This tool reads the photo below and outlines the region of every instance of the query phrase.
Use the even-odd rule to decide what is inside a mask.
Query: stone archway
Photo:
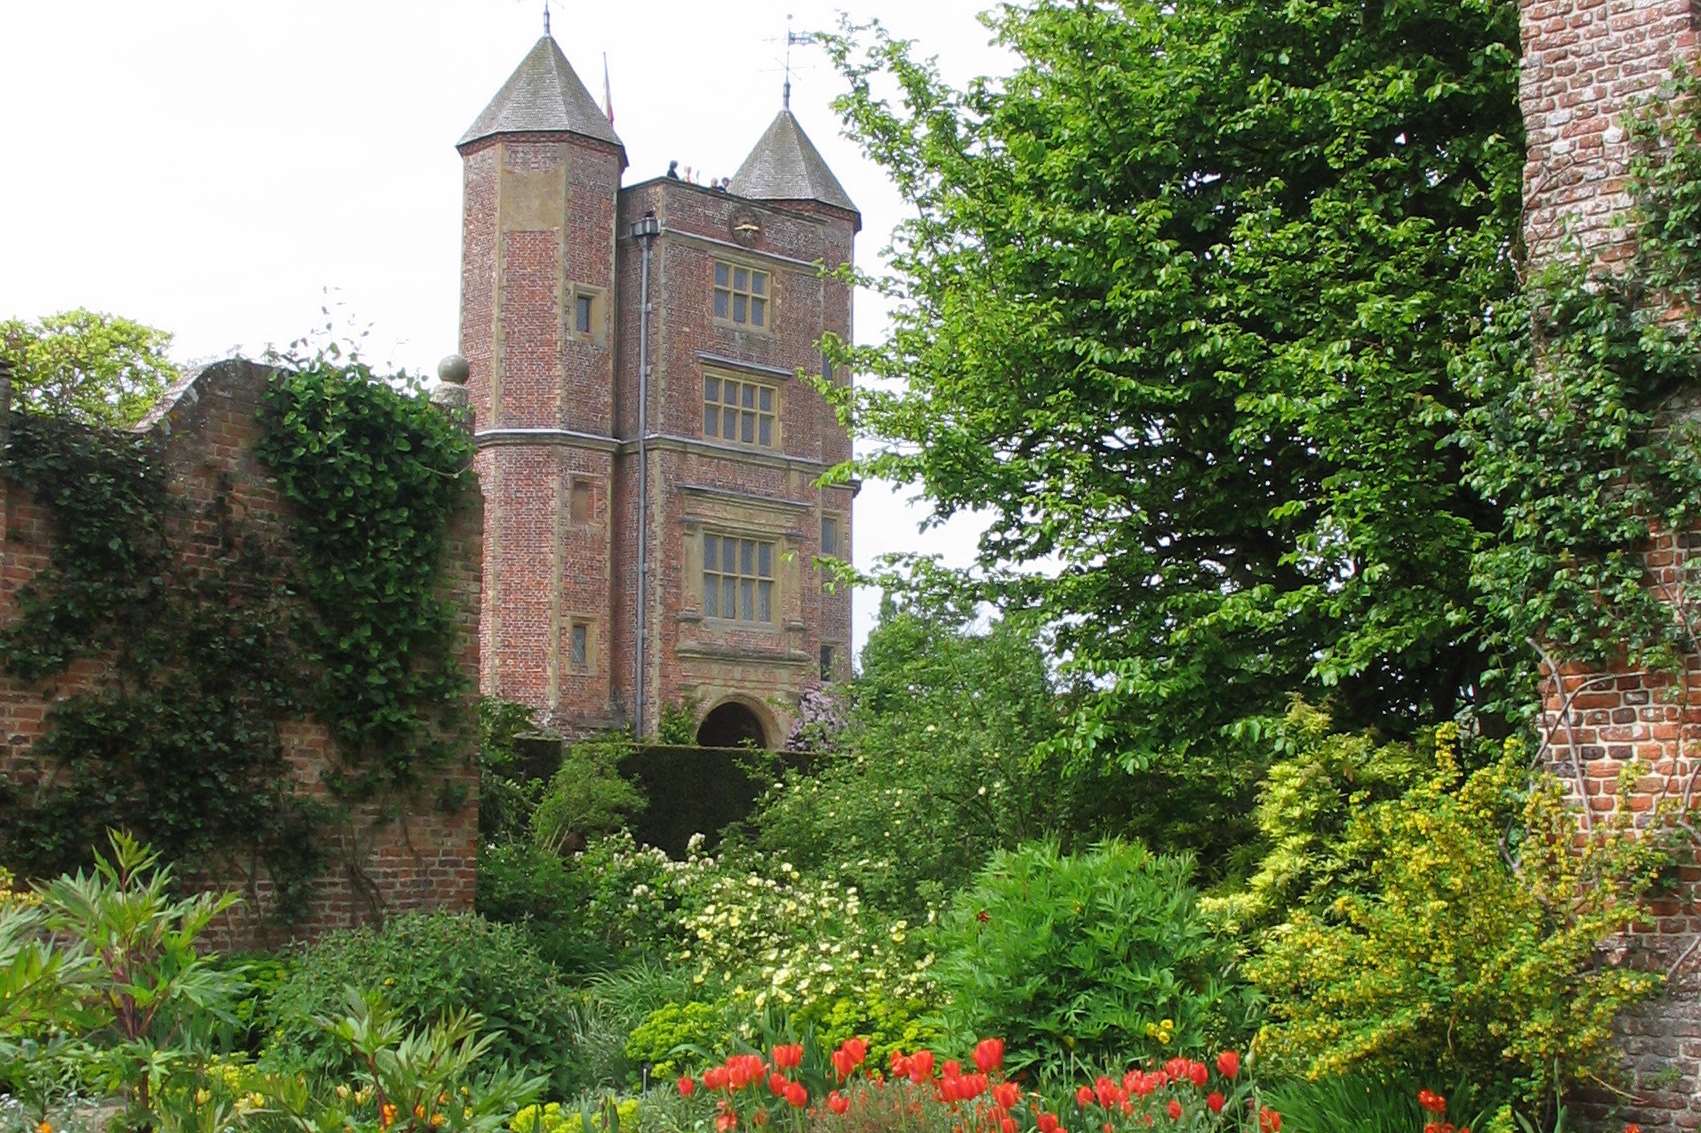
[[[698,727],[696,741],[699,746],[728,748],[751,746],[768,749],[771,745],[761,715],[749,705],[735,698],[722,702],[705,715]]]

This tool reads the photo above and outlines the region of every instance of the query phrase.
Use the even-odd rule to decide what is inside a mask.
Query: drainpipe
[[[649,526],[647,440],[649,432],[648,409],[648,388],[650,373],[648,334],[650,311],[649,290],[653,242],[661,229],[653,211],[631,226],[630,235],[641,242],[640,311],[638,342],[638,435],[637,443],[638,471],[635,635],[634,644],[634,706],[633,729],[634,739],[640,741],[644,738],[646,622],[648,592],[647,577],[647,550]]]

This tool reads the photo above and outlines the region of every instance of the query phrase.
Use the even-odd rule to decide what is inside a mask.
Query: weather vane
[[[545,36],[550,36],[550,17],[549,0],[544,0],[543,9],[543,28]]]
[[[783,107],[789,110],[789,102],[791,87],[791,46],[812,43],[812,35],[807,32],[793,32],[791,25],[793,15],[789,12],[786,16],[786,27],[784,68],[785,72],[783,91]]]

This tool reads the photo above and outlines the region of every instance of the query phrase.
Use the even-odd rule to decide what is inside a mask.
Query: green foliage
[[[1525,697],[1534,678],[1533,659],[1516,647],[1539,640],[1567,658],[1597,662],[1622,658],[1631,666],[1671,667],[1693,640],[1691,571],[1651,585],[1641,553],[1650,531],[1687,530],[1701,513],[1701,436],[1693,414],[1665,411],[1672,396],[1701,376],[1701,340],[1693,320],[1670,317],[1701,299],[1701,271],[1694,251],[1701,242],[1701,145],[1695,140],[1701,124],[1695,81],[1685,76],[1629,122],[1639,148],[1629,178],[1636,251],[1628,263],[1607,270],[1569,243],[1514,302],[1502,304],[1458,370],[1477,403],[1464,417],[1460,433],[1470,485],[1499,506],[1498,538],[1475,559],[1473,581],[1487,611],[1488,642],[1519,664],[1498,675],[1504,697]]]
[[[125,318],[79,308],[32,321],[0,320],[0,362],[11,366],[14,404],[30,412],[74,420],[86,424],[126,427],[139,421],[177,376],[176,368],[166,355],[172,334]]]
[[[138,434],[92,429],[69,418],[13,414],[3,459],[6,478],[29,492],[48,512],[54,551],[50,562],[17,592],[17,619],[0,631],[0,661],[13,676],[34,680],[60,671],[75,658],[112,649],[145,628],[164,581],[167,494],[156,441]]]
[[[283,1075],[268,1081],[277,1109],[304,1130],[323,1130],[364,1129],[395,1129],[411,1133],[442,1129],[447,1133],[491,1133],[504,1128],[517,1109],[530,1105],[546,1083],[544,1078],[508,1068],[499,1063],[499,1034],[483,1030],[485,1018],[463,1007],[423,1026],[408,1023],[403,1015],[391,1013],[381,997],[350,993],[342,1005],[316,1021],[339,1050],[342,1062],[357,1069],[357,1077],[364,1079],[359,1090],[320,1091],[305,1080]]]
[[[1403,1082],[1388,1082],[1356,1072],[1314,1082],[1292,1081],[1270,1085],[1262,1091],[1264,1102],[1283,1116],[1284,1129],[1297,1133],[1317,1131],[1350,1130],[1354,1133],[1414,1133],[1436,1118],[1417,1103],[1418,1090],[1446,1084],[1432,1077],[1423,1080],[1428,1086]],[[1457,1126],[1485,1131],[1497,1105],[1472,1082],[1462,1081],[1438,1091],[1446,1100],[1446,1117]]]
[[[581,1106],[565,1106],[557,1102],[531,1106],[516,1113],[508,1125],[512,1133],[604,1133],[624,1131],[631,1133],[637,1129],[641,1111],[640,1098],[627,1097],[595,1105],[587,1099]],[[608,1111],[613,1108],[612,1119]]]
[[[656,729],[656,741],[664,745],[687,746],[696,745],[697,718],[700,705],[695,697],[687,697],[679,702],[662,705]]]
[[[715,1050],[735,1026],[733,1015],[726,1002],[687,1001],[682,1003],[666,1003],[652,1011],[631,1030],[624,1050],[633,1064],[649,1064],[653,1075],[659,1080],[666,1081],[683,1073],[696,1073],[710,1061],[709,1052]]]
[[[1356,1068],[1408,1081],[1440,1075],[1509,1085],[1534,1104],[1586,1077],[1607,1075],[1615,1058],[1611,1024],[1620,1010],[1651,995],[1662,982],[1654,973],[1598,964],[1600,946],[1638,919],[1639,901],[1671,858],[1661,839],[1632,832],[1626,802],[1615,825],[1599,826],[1579,849],[1577,820],[1559,784],[1549,777],[1529,778],[1518,745],[1509,744],[1502,758],[1465,777],[1460,773],[1450,735],[1438,735],[1435,770],[1398,798],[1368,803],[1351,816],[1343,833],[1326,838],[1328,859],[1349,864],[1363,884],[1342,887],[1328,903],[1300,904],[1269,934],[1247,972],[1269,1001],[1270,1020],[1257,1037],[1261,1054],[1316,1079]]]
[[[635,787],[618,773],[619,760],[630,751],[630,740],[616,732],[571,744],[542,794],[531,819],[532,841],[537,847],[558,854],[570,849],[582,849],[591,838],[619,830],[630,816],[642,810],[645,801]]]
[[[478,705],[480,782],[479,793],[479,816],[480,836],[486,843],[507,841],[525,836],[545,784],[543,780],[526,773],[516,741],[517,737],[535,728],[532,710],[525,705],[492,697],[482,697]]]
[[[312,675],[307,704],[337,742],[342,764],[328,779],[337,795],[362,800],[421,784],[455,754],[449,742],[466,683],[458,664],[454,611],[435,591],[451,515],[471,487],[471,440],[420,394],[400,392],[355,358],[341,365],[322,354],[279,373],[265,391],[258,457],[277,479],[283,496],[294,505],[291,538],[297,552],[300,589],[315,615],[303,629]]]
[[[168,490],[157,440],[59,419],[14,414],[4,473],[45,508],[53,524],[52,559],[18,594],[18,619],[0,631],[0,664],[17,679],[44,680],[81,656],[108,657],[95,687],[55,701],[28,763],[39,773],[0,785],[0,853],[28,873],[43,875],[83,864],[112,816],[120,813],[170,859],[198,861],[228,851],[262,867],[276,887],[275,915],[290,917],[328,854],[314,829],[332,820],[336,804],[378,782],[413,782],[415,763],[440,764],[461,688],[453,626],[434,591],[446,520],[463,476],[466,439],[423,400],[399,395],[355,363],[344,374],[318,359],[304,372],[273,377],[261,450],[295,504],[295,546],[280,547],[238,518],[223,480],[207,510],[189,517]],[[309,713],[332,724],[341,745],[330,804],[295,795],[283,755],[279,725]],[[363,517],[365,539],[345,544],[337,564],[322,561],[351,509]],[[365,642],[378,652],[333,656],[330,640]],[[192,525],[199,555],[173,553]],[[435,630],[407,632],[409,609]],[[438,728],[431,738],[414,734],[428,716]],[[350,583],[346,592],[325,583],[331,573]],[[339,414],[321,402],[358,405]]]
[[[677,861],[658,849],[638,846],[625,830],[591,842],[583,852],[566,858],[528,844],[493,845],[481,851],[477,903],[479,913],[494,920],[523,924],[543,954],[566,973],[581,976],[646,958],[659,959],[678,947],[684,935],[683,922],[688,910],[701,904],[703,891],[718,869],[717,861],[694,852]]]
[[[848,129],[895,181],[914,214],[898,228],[887,290],[896,304],[886,340],[840,358],[882,379],[839,394],[876,450],[856,471],[920,487],[940,518],[974,509],[991,520],[980,547],[985,596],[1051,616],[1059,654],[1102,681],[1076,721],[1077,750],[1117,752],[1136,771],[1167,751],[1212,755],[1219,731],[1237,719],[1281,712],[1288,694],[1333,695],[1344,721],[1406,729],[1450,715],[1488,663],[1469,631],[1471,555],[1498,520],[1465,484],[1452,431],[1470,397],[1449,378],[1448,362],[1490,309],[1513,295],[1522,159],[1516,4],[1501,0],[1366,6],[1353,0],[1288,5],[1249,0],[1098,4],[1045,0],[995,9],[987,21],[1015,62],[1010,74],[953,90],[906,45],[881,35],[831,45],[851,92],[839,102]]]
[[[1282,755],[1270,766],[1259,795],[1256,818],[1262,858],[1243,889],[1204,900],[1204,907],[1238,933],[1263,926],[1296,908],[1322,912],[1343,893],[1363,891],[1369,883],[1371,863],[1351,855],[1341,843],[1351,817],[1373,803],[1400,797],[1435,765],[1410,742],[1379,743],[1369,734],[1336,732],[1327,713],[1297,701],[1271,731],[1267,742]],[[1457,737],[1457,728],[1450,725],[1443,732],[1449,743]]]
[[[270,1002],[271,1057],[289,1068],[301,1067],[318,1074],[341,1074],[350,1068],[348,1052],[318,1025],[317,1020],[339,1009],[350,987],[382,996],[402,1025],[418,1028],[476,1007],[490,1025],[492,1055],[513,1066],[556,1071],[563,1055],[572,998],[549,965],[541,959],[521,930],[473,916],[436,913],[396,916],[377,929],[368,927],[332,933],[302,951]]]
[[[159,864],[159,856],[121,832],[112,832],[110,856],[96,855],[93,872],[58,877],[39,888],[40,903],[0,913],[0,1083],[44,1109],[49,1091],[67,1081],[124,1101],[129,1118],[143,1119],[167,1083],[205,1063],[210,1056],[215,1027],[225,1021],[241,980],[200,955],[196,941],[213,918],[236,903],[235,894],[172,897],[172,870]]]
[[[1092,831],[1090,792],[1062,781],[1056,762],[1040,757],[1040,745],[1058,734],[1064,712],[1037,633],[1017,620],[1001,620],[979,631],[970,612],[918,598],[902,605],[890,596],[863,652],[861,673],[842,690],[849,707],[837,753],[822,757],[806,769],[788,771],[781,785],[767,793],[750,822],[752,843],[760,853],[857,887],[870,903],[901,915],[918,918],[976,870],[991,852],[1052,829]]]
[[[700,879],[682,927],[683,946],[670,957],[690,972],[696,999],[726,1002],[742,1027],[739,1037],[748,1041],[762,1019],[831,1043],[857,1034],[869,1039],[875,1058],[894,1047],[926,1041],[936,1034],[923,1020],[937,999],[922,936],[905,920],[884,918],[865,909],[857,890],[827,879],[803,875],[792,863],[765,861],[761,870],[721,869]]]
[[[1154,855],[1138,845],[1109,841],[1077,854],[1063,855],[1053,843],[1035,843],[995,855],[971,885],[957,894],[938,934],[937,980],[948,1034],[960,1043],[993,1033],[1009,1040],[1012,1066],[1064,1073],[1076,1064],[1109,1065],[1229,1045],[1244,1034],[1250,1005],[1245,990],[1228,977],[1233,953],[1209,928],[1190,883],[1192,862],[1184,856]]]

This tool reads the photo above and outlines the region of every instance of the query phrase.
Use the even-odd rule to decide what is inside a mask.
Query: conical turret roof
[[[570,132],[623,147],[606,115],[574,71],[552,35],[541,37],[456,145],[461,146],[498,134],[526,132]]]
[[[735,194],[756,200],[809,200],[857,213],[857,209],[789,108],[781,110],[731,179],[729,190]]]

